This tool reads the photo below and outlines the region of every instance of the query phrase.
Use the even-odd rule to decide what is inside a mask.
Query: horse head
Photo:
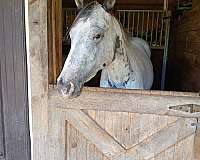
[[[102,5],[97,2],[93,2],[85,6],[83,0],[76,0],[76,5],[80,11],[69,32],[71,40],[71,48],[68,57],[65,62],[64,66],[57,80],[58,88],[60,92],[63,96],[67,96],[71,98],[76,97],[80,94],[81,89],[84,83],[88,81],[95,76],[98,71],[104,68],[110,64],[113,60],[116,47],[116,43],[117,35],[113,23],[113,17],[108,11],[115,5],[115,0],[106,0],[103,5]]]

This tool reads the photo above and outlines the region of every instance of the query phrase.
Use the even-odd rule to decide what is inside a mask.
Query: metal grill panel
[[[133,37],[139,37],[147,41],[153,50],[154,49],[164,49],[166,44],[166,39],[168,42],[168,38],[164,37],[167,35],[167,28],[169,27],[165,26],[170,24],[166,21],[169,19],[165,19],[166,15],[168,15],[165,11],[161,10],[116,10],[115,13],[116,18],[118,19],[126,31],[126,32],[130,33]],[[66,8],[68,9],[64,9],[64,33],[63,31],[64,35],[68,29],[69,29],[75,18],[78,13],[77,9],[73,8]],[[66,38],[69,39],[69,37]]]
[[[125,30],[129,33],[134,37],[139,37],[145,40],[150,44],[151,48],[158,49],[164,49],[165,45],[165,36],[167,31],[166,30],[166,25],[168,25],[165,20],[166,14],[167,13],[162,10],[118,10],[114,13],[123,26]]]

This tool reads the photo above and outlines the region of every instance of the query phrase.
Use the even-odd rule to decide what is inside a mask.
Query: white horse
[[[78,96],[84,83],[88,81],[95,76],[98,71],[102,70],[100,85],[102,87],[137,89],[150,89],[153,82],[153,67],[150,58],[151,54],[149,46],[145,41],[139,38],[132,38],[126,35],[120,24],[114,16],[109,13],[109,10],[115,5],[115,0],[106,0],[103,6],[97,2],[94,2],[84,6],[83,0],[75,0],[76,3],[79,9],[81,9],[70,31],[71,47],[67,60],[66,60],[62,71],[57,81],[59,90],[63,96],[67,96],[71,98]]]

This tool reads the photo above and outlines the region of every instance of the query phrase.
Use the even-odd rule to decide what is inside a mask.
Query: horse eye
[[[92,38],[95,40],[99,40],[101,38],[101,34],[97,34]]]

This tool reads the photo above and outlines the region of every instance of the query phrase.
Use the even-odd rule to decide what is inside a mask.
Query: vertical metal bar
[[[66,8],[65,12],[66,14],[66,19],[65,26],[68,30],[68,12]]]
[[[151,33],[151,37],[150,46],[152,47],[153,36],[154,24],[154,12],[152,12],[152,20]]]
[[[157,47],[158,35],[158,31],[159,23],[158,25],[159,19],[159,12],[157,12],[156,26],[156,33],[155,37],[156,35],[155,40],[156,45]]]
[[[148,10],[147,20],[146,33],[146,41],[148,41],[148,36],[149,24],[149,12]]]
[[[170,24],[170,19],[166,19],[166,26],[165,41],[165,45],[163,58],[162,71],[161,86],[161,90],[164,90],[165,88],[165,84],[166,72],[166,68],[168,56],[168,52],[169,38]]]
[[[135,24],[135,12],[133,10],[133,18],[132,31],[132,36],[134,36]]]
[[[69,28],[71,25],[71,10],[68,11],[69,17]]]
[[[144,12],[143,10],[142,21],[142,25],[141,38],[143,38],[144,26]]]
[[[77,15],[77,14],[76,10],[74,10],[75,18]]]
[[[130,29],[129,31],[130,27],[130,11],[128,11],[128,32],[130,32]]]
[[[139,28],[140,16],[140,12],[138,12],[137,27],[137,38],[139,35]]]
[[[119,15],[118,14],[119,19],[120,24],[121,22],[121,15],[120,11],[118,11]]]
[[[123,17],[123,27],[126,28],[125,23],[126,16],[126,12],[124,10],[123,14],[124,12]]]
[[[163,34],[164,20],[164,13],[163,11],[161,19],[162,23],[160,34],[160,41],[159,39],[160,43],[160,46],[162,46]]]

